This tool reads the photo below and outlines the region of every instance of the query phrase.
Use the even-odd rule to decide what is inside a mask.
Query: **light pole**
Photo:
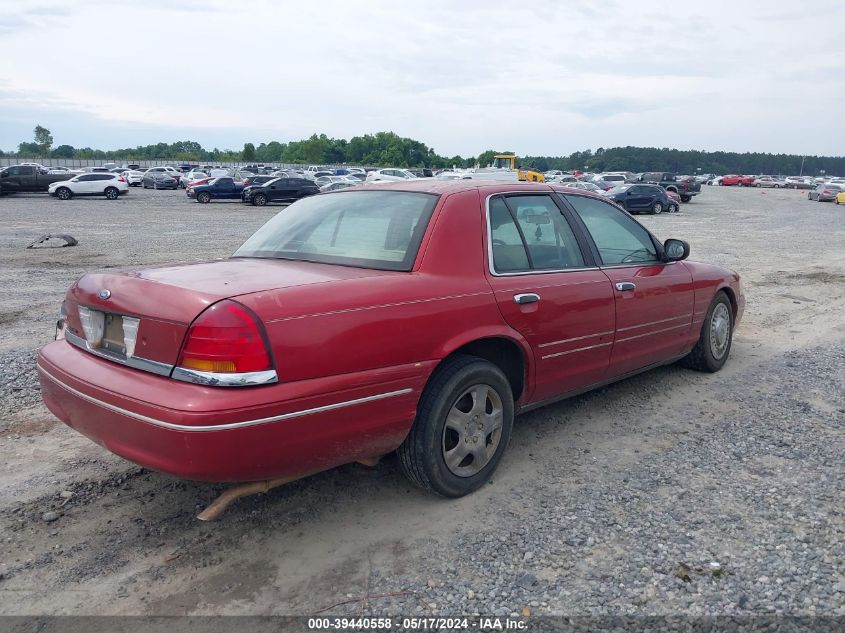
[[[799,176],[802,176],[803,174],[803,168],[805,157],[806,156],[802,156],[802,160],[801,165]]]

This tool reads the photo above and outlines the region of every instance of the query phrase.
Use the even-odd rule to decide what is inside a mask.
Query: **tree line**
[[[32,142],[21,142],[13,156],[21,158],[47,158],[121,160],[149,160],[227,162],[243,161],[268,163],[335,164],[434,168],[488,166],[496,153],[513,153],[508,151],[488,150],[477,156],[441,156],[432,148],[419,141],[389,132],[380,132],[344,139],[331,138],[323,134],[315,134],[307,139],[289,142],[245,143],[243,150],[205,149],[197,141],[180,141],[112,150],[101,150],[88,147],[78,148],[64,144],[54,147],[51,131],[39,125],[35,127]],[[555,169],[566,171],[580,170],[592,172],[615,171],[667,171],[684,174],[709,173],[774,174],[795,175],[800,173],[814,175],[821,173],[845,175],[845,157],[808,156],[747,152],[743,153],[626,146],[579,151],[560,156],[525,156],[518,159],[518,164],[544,171]]]

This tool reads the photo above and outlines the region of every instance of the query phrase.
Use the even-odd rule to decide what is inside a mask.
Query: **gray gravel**
[[[740,270],[749,304],[727,367],[713,376],[669,366],[518,418],[508,453],[490,485],[463,500],[437,500],[407,485],[390,456],[375,468],[345,466],[236,503],[217,524],[200,524],[193,516],[224,487],[174,480],[127,463],[58,423],[40,403],[33,363],[36,348],[52,339],[57,310],[67,286],[85,271],[223,257],[279,209],[243,207],[238,203],[193,204],[179,192],[133,190],[128,199],[56,201],[36,195],[0,199],[6,218],[0,236],[0,316],[0,614],[415,614],[624,614],[845,616],[845,523],[842,504],[845,403],[845,228],[840,207],[807,202],[803,193],[707,188],[678,214],[640,218],[660,236],[689,239],[694,257]],[[77,248],[25,251],[26,244],[45,232],[69,232],[81,241]]]
[[[425,599],[443,612],[520,613],[525,606],[536,612],[599,615],[650,614],[726,615],[748,613],[845,615],[845,508],[842,504],[845,401],[841,372],[845,364],[845,345],[785,355],[733,378],[710,383],[721,399],[732,401],[731,413],[714,419],[705,411],[679,409],[660,432],[679,438],[672,448],[638,460],[634,468],[615,469],[598,480],[583,474],[596,457],[571,453],[544,464],[542,476],[510,491],[527,502],[520,508],[491,509],[495,522],[479,521],[477,528],[460,534],[445,551],[440,544],[429,544],[418,559],[423,563],[403,578],[373,579],[373,590],[414,583],[419,576],[439,579],[425,591]],[[659,387],[642,380],[636,401],[615,401],[609,414],[621,417],[643,408]],[[426,607],[416,599],[398,598],[379,606],[384,613],[402,613]],[[630,416],[629,433],[648,432],[649,427]],[[566,425],[565,412],[537,415],[555,418],[541,422]],[[750,397],[747,384],[765,386]],[[813,398],[798,385],[813,384]],[[569,495],[565,485],[574,481],[579,486]],[[684,423],[702,415],[702,422]]]

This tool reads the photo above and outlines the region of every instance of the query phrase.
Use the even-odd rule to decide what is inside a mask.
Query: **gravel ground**
[[[677,615],[845,615],[845,508],[842,502],[845,398],[845,234],[842,207],[808,202],[802,192],[709,187],[678,214],[641,218],[658,236],[689,239],[694,259],[717,262],[740,271],[749,304],[727,367],[713,376],[669,366],[518,418],[510,448],[490,485],[465,499],[435,499],[407,485],[390,457],[376,467],[346,466],[237,503],[215,524],[199,523],[193,516],[222,489],[218,486],[177,481],[124,462],[54,420],[40,402],[33,364],[35,349],[52,339],[54,320],[66,286],[87,270],[223,257],[279,209],[243,207],[238,203],[193,204],[180,192],[133,190],[126,199],[57,201],[34,195],[0,199],[0,279],[7,290],[0,303],[0,614],[315,614],[456,614]],[[79,247],[51,250],[24,250],[29,242],[46,232],[67,232],[80,239]]]

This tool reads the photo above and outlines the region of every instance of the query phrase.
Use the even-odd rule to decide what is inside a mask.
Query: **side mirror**
[[[664,259],[669,262],[674,261],[680,261],[685,259],[689,256],[690,250],[690,246],[688,242],[677,239],[667,239],[664,243]]]

